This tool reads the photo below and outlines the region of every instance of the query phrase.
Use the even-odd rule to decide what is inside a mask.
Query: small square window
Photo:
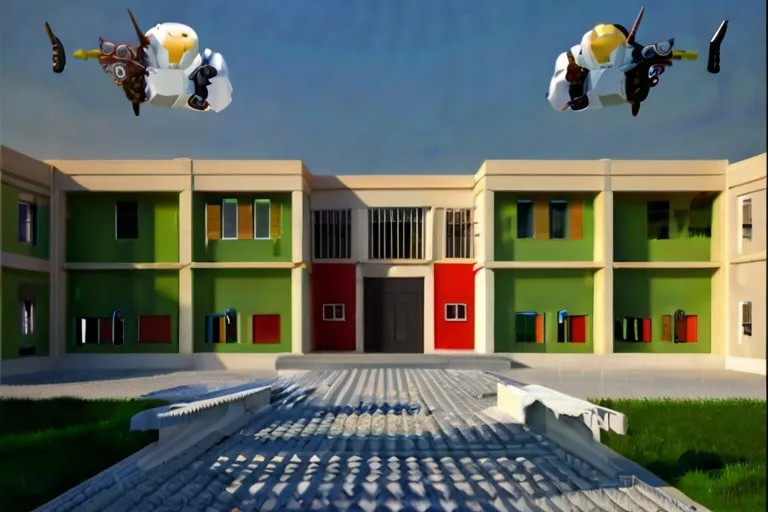
[[[238,239],[238,203],[237,199],[224,199],[222,203],[222,234],[221,238],[225,240],[234,240]]]
[[[445,321],[461,322],[467,320],[467,308],[466,304],[454,303],[456,304],[445,304]]]
[[[138,238],[138,205],[136,201],[117,201],[115,208],[115,238],[118,240],[129,240]]]
[[[323,321],[345,321],[345,304],[323,304]]]

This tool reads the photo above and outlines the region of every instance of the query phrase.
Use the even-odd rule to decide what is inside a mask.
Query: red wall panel
[[[473,268],[473,263],[459,264],[440,263],[434,265],[434,294],[435,350],[474,350],[474,282],[475,274]],[[446,321],[445,316],[445,304],[467,304],[467,321]]]
[[[311,309],[313,344],[313,350],[340,351],[355,351],[356,281],[356,264],[339,264],[323,263],[312,265],[312,271],[310,280],[311,296]],[[323,321],[323,304],[343,304],[345,309],[344,321]]]

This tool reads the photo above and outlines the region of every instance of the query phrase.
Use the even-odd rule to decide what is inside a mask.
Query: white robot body
[[[589,99],[588,109],[594,109],[627,103],[626,86],[626,74],[617,67],[607,67],[602,69],[589,70],[585,80],[583,93]],[[551,79],[547,99],[554,108],[559,111],[569,110],[568,105],[572,99],[570,93],[570,85],[566,78],[568,63],[567,53],[563,53],[556,59],[555,71]]]
[[[189,99],[194,93],[194,84],[190,78],[201,65],[207,64],[216,69],[217,75],[211,79],[208,88],[208,111],[221,112],[231,103],[233,88],[229,80],[227,65],[222,55],[207,49],[200,55],[197,35],[191,27],[177,23],[162,23],[149,30],[146,34],[150,41],[150,47],[145,50],[148,74],[146,78],[146,102],[158,106],[196,110],[189,106]]]

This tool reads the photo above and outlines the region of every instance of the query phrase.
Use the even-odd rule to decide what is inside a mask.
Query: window
[[[238,239],[238,203],[237,199],[224,199],[221,206],[221,239],[228,240],[233,240]]]
[[[647,224],[648,228],[647,235],[649,240],[658,240],[669,239],[670,213],[670,201],[649,201],[647,204]]]
[[[317,210],[312,212],[313,231],[312,236],[313,259],[351,259],[351,231],[352,227],[351,216],[351,209],[344,210]]]
[[[281,339],[281,318],[279,314],[266,314],[262,315],[252,315],[252,332],[254,344],[273,344],[280,343]]]
[[[742,226],[742,238],[748,239],[752,239],[752,204],[751,199],[746,198],[742,200],[741,222]]]
[[[266,240],[270,239],[270,200],[256,200],[254,203],[254,231],[253,238],[259,240]]]
[[[21,334],[24,335],[32,335],[34,332],[34,303],[30,300],[22,300],[20,303],[20,312]]]
[[[550,239],[564,239],[568,238],[568,202],[563,200],[552,200],[549,205],[549,214],[550,226],[549,224]]]
[[[741,318],[742,332],[744,335],[751,336],[752,334],[752,302],[741,302]]]
[[[467,321],[467,308],[466,304],[445,304],[445,320],[451,322],[462,322]]]
[[[122,310],[114,310],[111,319],[106,319],[110,328],[110,336],[111,342],[115,345],[122,345],[124,342],[124,316]]]
[[[172,321],[170,315],[146,315],[138,317],[138,343],[171,343],[172,339]]]
[[[37,209],[36,205],[29,202],[20,201],[18,204],[19,222],[18,229],[18,241],[24,243],[34,245],[36,242],[37,218]]]
[[[533,238],[534,228],[533,201],[529,200],[517,200],[517,238],[520,239]]]
[[[425,259],[425,221],[426,213],[424,208],[373,208],[368,211],[369,230],[368,234],[369,258],[374,260],[379,259]]]
[[[515,342],[544,343],[544,316],[535,312],[518,312],[514,314],[515,330]]]
[[[323,321],[345,321],[345,304],[323,304]]]
[[[82,317],[76,319],[75,324],[76,343],[80,345],[93,344],[99,344],[100,340],[100,318],[86,318]]]
[[[115,238],[118,240],[138,239],[138,205],[136,201],[118,201],[115,206]]]
[[[460,258],[465,259],[472,258],[473,240],[473,234],[472,209],[447,209],[445,212],[445,258]]]

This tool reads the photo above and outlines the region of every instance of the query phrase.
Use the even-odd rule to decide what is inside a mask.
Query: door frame
[[[434,276],[432,266],[423,264],[403,265],[384,263],[366,263],[357,265],[356,272],[356,335],[355,352],[364,353],[365,340],[364,283],[364,278],[423,278],[423,344],[423,354],[435,353],[434,342]]]

